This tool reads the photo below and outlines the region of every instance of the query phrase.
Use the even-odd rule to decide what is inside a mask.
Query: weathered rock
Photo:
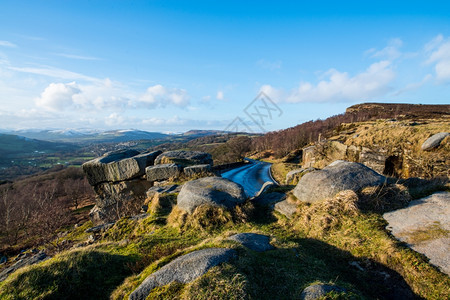
[[[319,299],[320,298],[325,296],[329,293],[331,292],[335,292],[340,293],[345,292],[345,289],[333,285],[318,283],[320,284],[315,284],[308,287],[304,289],[300,296],[300,299],[309,300]]]
[[[134,150],[122,150],[108,153],[103,156],[87,162],[83,164],[82,168],[86,175],[90,184],[95,185],[106,182],[115,182],[127,180],[139,177],[145,174],[145,168],[150,165],[152,165],[155,159],[162,151],[159,151],[140,153]]]
[[[130,300],[145,300],[153,288],[166,285],[173,282],[177,282],[185,284],[191,282],[206,273],[211,268],[229,260],[236,254],[235,250],[222,248],[210,248],[208,249],[198,250],[182,256],[174,260],[146,278],[137,289],[132,292],[129,297]]]
[[[211,176],[212,172],[211,165],[209,164],[202,164],[200,165],[196,165],[185,167],[183,170],[184,174],[188,177],[201,176]]]
[[[292,218],[293,214],[296,212],[297,208],[297,204],[293,203],[286,199],[280,202],[276,203],[274,207],[275,211],[276,211],[284,215],[288,218]]]
[[[177,193],[181,190],[181,186],[174,184],[168,184],[170,185],[160,186],[154,186],[149,189],[146,193],[147,198],[152,198],[154,195],[159,194],[170,194]]]
[[[400,240],[407,243],[412,249],[423,254],[429,258],[431,263],[437,266],[446,274],[450,275],[450,256],[449,252],[450,246],[450,238],[447,233],[450,232],[450,192],[440,192],[421,199],[411,201],[408,207],[391,212],[385,213],[383,216],[389,224],[387,228],[392,231],[393,235]]]
[[[184,167],[194,165],[207,164],[212,165],[213,163],[212,156],[208,153],[197,151],[189,151],[179,150],[177,151],[171,151],[165,152],[161,154],[157,157],[155,161],[155,165],[159,164],[163,164],[174,163]]]
[[[435,134],[429,138],[422,144],[421,149],[425,151],[431,150],[438,147],[445,138],[450,135],[450,133],[446,132],[443,132]]]
[[[255,197],[257,197],[263,194],[268,190],[269,190],[270,186],[271,187],[276,185],[272,182],[268,181],[266,181],[262,186],[258,192],[256,193]]]
[[[324,169],[311,172],[304,175],[299,182],[293,191],[293,193],[299,200],[309,202],[319,201],[328,198],[330,198],[337,194],[339,191],[348,190],[358,191],[367,186],[375,186],[383,184],[385,181],[385,177],[377,173],[373,170],[359,163],[343,161],[338,161],[331,164]]]
[[[224,206],[228,208],[231,208],[239,204],[244,202],[246,198],[244,190],[241,186],[227,179],[219,177],[206,177],[187,182],[184,184],[177,198],[177,206],[191,214],[197,207],[204,204],[208,204],[214,206]]]
[[[306,168],[313,167],[315,163],[316,158],[315,160],[316,153],[315,155],[316,149],[316,147],[314,146],[308,146],[310,147],[303,148],[302,159],[302,164],[303,168]]]
[[[14,272],[20,268],[38,263],[49,258],[44,252],[39,252],[39,253],[35,255],[30,257],[26,257],[19,259],[16,263],[0,272],[0,282],[4,281],[10,274]]]
[[[315,168],[310,167],[308,168],[304,168],[296,169],[291,171],[286,174],[285,184],[289,185],[292,184],[297,184],[300,178],[307,173],[315,170]]]
[[[385,168],[386,155],[383,153],[381,149],[377,151],[364,147],[362,147],[359,157],[359,162],[372,169],[379,173],[382,173]]]
[[[264,252],[266,251],[276,249],[269,243],[270,241],[270,237],[266,235],[257,234],[253,233],[240,233],[231,236],[227,239],[230,240],[235,241],[252,250],[259,252]]]
[[[181,169],[177,164],[171,163],[169,164],[161,164],[147,167],[145,171],[146,171],[146,176],[148,181],[157,181],[166,180],[170,178],[176,178],[179,176]]]

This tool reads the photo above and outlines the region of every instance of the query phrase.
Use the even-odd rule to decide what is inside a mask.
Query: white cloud
[[[112,113],[107,117],[105,119],[105,124],[109,126],[116,126],[124,124],[126,118],[118,113]]]
[[[426,62],[428,64],[434,64],[434,67],[436,75],[436,79],[441,82],[450,82],[450,39],[444,39],[442,35],[439,35],[431,41],[425,45],[425,50],[429,55],[429,56]]]
[[[174,88],[168,88],[159,84],[149,87],[143,95],[139,98],[138,105],[143,105],[150,108],[164,107],[168,104],[184,107],[189,104],[189,97],[186,90],[182,89]]]
[[[394,39],[391,39],[386,47],[380,50],[372,49],[369,50],[365,53],[371,54],[371,57],[385,59],[392,61],[398,58],[402,55],[401,51],[399,50],[402,46],[403,45],[403,41],[401,39],[397,38],[392,38]]]
[[[224,98],[224,92],[222,91],[218,91],[216,97],[216,99],[221,100],[225,99]]]
[[[75,82],[66,84],[60,83],[52,83],[42,92],[40,97],[35,100],[36,105],[50,111],[61,111],[66,109],[70,107],[74,104],[74,96],[82,92],[81,91]]]
[[[419,82],[411,83],[407,85],[403,88],[394,93],[395,96],[397,96],[406,92],[413,91],[418,89],[424,85],[426,83],[431,80],[433,76],[430,74],[428,74],[424,76],[424,78]]]
[[[0,46],[6,47],[10,47],[12,48],[17,47],[17,45],[8,41],[0,40]]]
[[[369,66],[367,70],[352,77],[346,72],[340,72],[334,69],[331,69],[325,73],[326,79],[319,82],[315,85],[309,82],[301,82],[297,88],[288,93],[268,85],[263,86],[260,90],[264,92],[275,101],[283,101],[292,103],[303,102],[349,101],[363,101],[386,94],[390,89],[389,85],[395,77],[395,73],[389,61],[380,61]]]

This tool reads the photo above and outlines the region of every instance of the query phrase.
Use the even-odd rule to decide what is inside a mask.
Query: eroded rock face
[[[160,181],[178,177],[181,171],[181,169],[177,164],[171,163],[169,164],[161,164],[153,166],[150,166],[145,169],[147,181]]]
[[[145,174],[145,168],[150,165],[152,165],[155,159],[162,152],[160,151],[141,153],[134,150],[122,150],[108,153],[103,156],[87,162],[82,165],[83,170],[85,173],[90,184],[94,186],[101,183],[108,182],[116,182],[133,179],[141,176]]]
[[[210,248],[208,249],[198,250],[182,256],[174,260],[146,278],[137,289],[133,291],[129,297],[130,300],[145,300],[151,291],[156,287],[163,286],[175,281],[185,284],[191,282],[206,273],[211,268],[229,260],[236,254],[236,250],[221,248]]]
[[[183,170],[184,174],[188,177],[200,176],[203,175],[208,174],[212,174],[211,164],[202,164],[200,165],[196,165],[185,167]]]
[[[299,180],[303,175],[307,173],[315,170],[315,168],[310,167],[308,168],[304,168],[296,169],[291,171],[286,174],[285,184],[289,185],[292,184],[297,184]]]
[[[0,272],[0,282],[4,281],[9,275],[13,273],[17,270],[23,267],[35,264],[43,261],[49,258],[44,252],[39,252],[39,253],[30,257],[26,257],[19,259],[16,263]]]
[[[429,258],[431,263],[437,266],[446,274],[450,275],[450,257],[449,253],[450,243],[450,239],[447,234],[450,230],[450,192],[439,192],[424,198],[413,201],[405,208],[383,214],[383,217],[389,224],[387,228],[392,231],[393,235],[400,240],[407,243],[412,249],[425,255]]]
[[[213,163],[211,154],[205,152],[195,151],[189,151],[179,150],[177,151],[168,151],[161,154],[157,157],[155,161],[155,165],[162,164],[174,163],[184,167],[188,166],[205,164],[212,165]]]
[[[96,224],[116,221],[116,220],[123,216],[137,214],[146,198],[146,192],[153,184],[143,178],[147,166],[152,165],[155,159],[162,151],[140,153],[134,150],[124,150],[109,153],[99,158],[95,159],[83,164],[83,169],[96,194],[96,204],[90,213],[91,220]]]
[[[244,190],[241,186],[227,179],[219,177],[206,177],[187,182],[183,186],[177,198],[177,206],[191,214],[197,207],[204,204],[215,206],[223,206],[229,208],[231,208],[239,204],[244,202],[246,198]]]
[[[282,214],[288,218],[292,218],[293,214],[296,212],[297,208],[297,204],[293,203],[286,199],[287,200],[284,200],[275,204],[274,206],[274,210]]]
[[[450,133],[446,132],[443,132],[435,134],[429,138],[422,144],[421,149],[425,151],[428,151],[438,147],[445,138],[450,135]]]
[[[345,190],[349,190],[358,191],[367,186],[377,186],[382,184],[385,182],[386,178],[373,170],[359,163],[343,161],[336,161],[325,168],[321,170],[314,171],[306,174],[302,177],[293,191],[293,193],[299,200],[307,202],[313,202],[322,200],[333,197],[339,192]]]

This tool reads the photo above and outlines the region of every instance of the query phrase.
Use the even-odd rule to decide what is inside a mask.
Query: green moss
[[[414,243],[412,244],[418,243],[429,240],[441,238],[447,238],[449,235],[450,231],[445,229],[441,226],[440,222],[435,222],[435,223],[423,228],[418,229],[414,231],[410,232],[407,233],[407,238],[409,243]]]

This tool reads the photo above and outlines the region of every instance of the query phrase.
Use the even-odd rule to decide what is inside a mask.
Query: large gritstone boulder
[[[198,250],[182,256],[174,260],[146,278],[137,289],[132,292],[129,297],[130,300],[146,300],[153,288],[163,286],[173,282],[177,282],[185,284],[191,282],[206,273],[211,268],[229,260],[236,254],[236,250],[221,248],[210,248],[208,249]]]
[[[159,151],[140,153],[134,150],[122,150],[108,153],[101,157],[94,159],[83,164],[82,167],[90,184],[95,185],[105,182],[115,182],[129,180],[144,175],[146,167],[153,164],[155,158],[162,152]]]
[[[177,206],[191,214],[197,207],[204,204],[215,206],[224,206],[228,208],[231,208],[239,204],[244,202],[246,198],[244,190],[240,185],[224,178],[218,177],[205,177],[185,183],[180,192],[177,199]]]
[[[174,163],[179,165],[183,167],[195,165],[208,164],[212,166],[213,162],[211,154],[203,152],[195,151],[186,151],[181,150],[177,151],[171,151],[165,152],[161,154],[157,157],[155,161],[155,165],[161,164],[165,164]]]
[[[171,163],[169,164],[163,164],[152,166],[147,167],[145,171],[146,172],[146,176],[148,181],[159,181],[166,180],[172,178],[177,178],[181,172],[181,168],[176,164]]]
[[[237,242],[250,249],[254,251],[260,252],[264,252],[266,251],[276,249],[271,245],[270,244],[270,237],[266,235],[264,235],[253,233],[240,233],[231,236],[227,239]]]
[[[359,163],[343,161],[336,161],[323,169],[308,173],[303,176],[293,191],[293,193],[299,200],[307,202],[313,202],[322,200],[333,197],[339,192],[345,190],[352,190],[356,192],[368,186],[377,186],[382,184],[385,182],[386,178],[373,170]]]

